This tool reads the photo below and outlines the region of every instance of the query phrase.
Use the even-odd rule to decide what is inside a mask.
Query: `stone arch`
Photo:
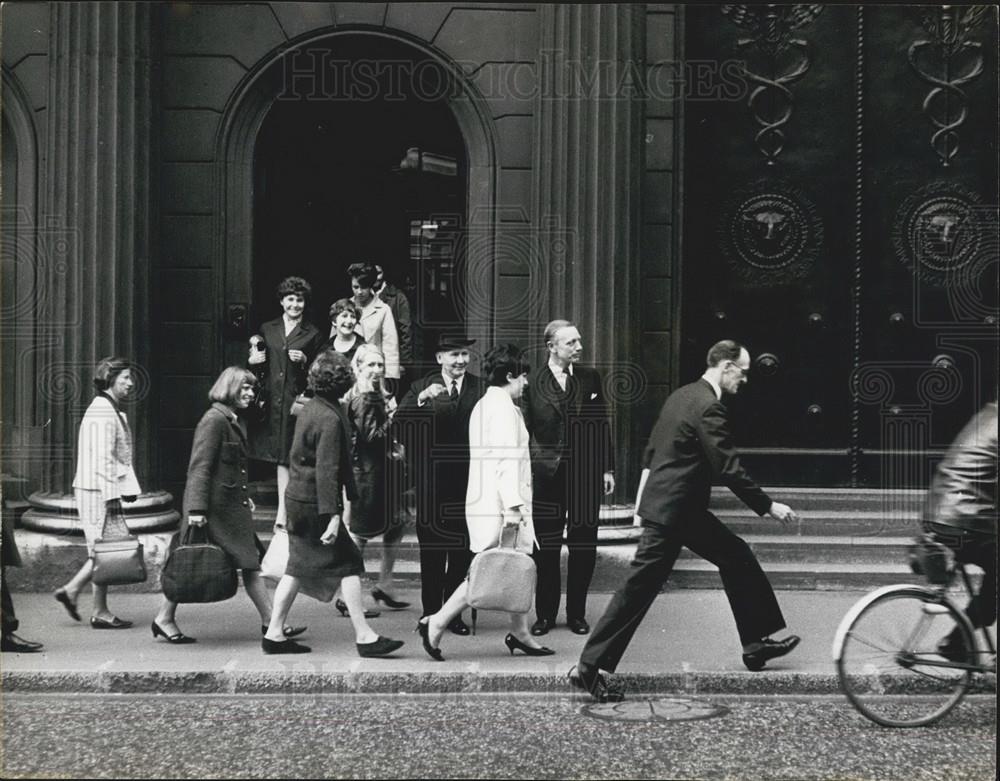
[[[480,313],[494,312],[496,252],[496,232],[493,219],[498,187],[498,144],[496,130],[482,96],[460,68],[438,50],[405,33],[372,28],[342,27],[314,31],[262,58],[229,97],[216,140],[218,199],[215,254],[218,264],[216,300],[222,302],[223,330],[233,326],[231,304],[247,302],[251,284],[253,219],[253,176],[254,152],[259,131],[281,88],[279,63],[294,52],[323,41],[345,36],[372,36],[388,39],[432,60],[444,68],[456,86],[447,102],[464,139],[468,164],[466,188],[466,213],[469,226],[476,231],[476,257],[467,263],[467,275],[481,275],[474,285],[467,285],[465,308]],[[491,316],[467,319],[467,335],[488,344],[495,327]],[[227,362],[241,362],[244,357],[242,347],[220,334],[221,354]]]
[[[39,478],[37,466],[29,456],[21,460],[20,454],[36,452],[41,442],[41,428],[33,425],[36,417],[36,397],[32,380],[37,376],[37,318],[39,271],[38,188],[38,135],[27,94],[16,77],[7,67],[2,67],[3,136],[4,185],[13,184],[9,193],[4,187],[0,232],[2,241],[4,292],[0,326],[3,333],[0,363],[3,367],[3,448],[5,455],[5,471],[27,479],[28,483],[7,486],[8,499],[24,499],[36,485]]]

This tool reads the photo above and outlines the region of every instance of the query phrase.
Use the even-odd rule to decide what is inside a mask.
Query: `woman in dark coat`
[[[268,591],[259,574],[258,540],[253,529],[253,503],[249,496],[247,478],[247,437],[245,425],[238,413],[247,409],[255,397],[255,377],[249,370],[239,367],[228,367],[220,375],[208,393],[212,404],[195,429],[183,503],[184,511],[180,534],[184,535],[188,526],[206,526],[207,537],[226,552],[235,567],[242,569],[244,587],[260,614],[262,633],[270,619],[271,603]],[[177,626],[175,618],[177,603],[165,599],[152,625],[153,638],[162,637],[172,644],[195,643],[194,638],[184,635]],[[305,628],[286,628],[287,636],[299,635]]]
[[[364,572],[363,558],[342,520],[345,493],[350,500],[356,497],[351,461],[349,427],[339,401],[352,385],[353,377],[349,362],[335,351],[323,351],[311,365],[308,380],[315,397],[299,412],[290,454],[290,480],[286,491],[287,523],[289,550],[285,572],[276,589],[270,624],[261,644],[265,654],[304,653],[312,649],[287,638],[283,630],[285,618],[299,590],[299,577],[338,579],[355,630],[357,651],[361,657],[380,657],[390,654],[402,646],[402,642],[379,636],[366,622],[361,601],[360,575]]]
[[[392,609],[409,608],[409,603],[397,600],[393,595],[393,568],[404,527],[400,516],[401,460],[396,459],[390,422],[397,404],[382,384],[385,375],[384,356],[378,348],[366,344],[358,349],[353,361],[356,382],[344,400],[353,442],[353,468],[358,497],[351,504],[348,524],[353,538],[363,554],[367,541],[380,535],[383,537],[382,558],[378,583],[371,593],[374,600]]]
[[[264,364],[267,408],[264,420],[250,427],[251,458],[277,464],[278,508],[275,525],[282,528],[285,523],[284,493],[288,480],[288,461],[294,423],[291,411],[295,398],[305,390],[307,368],[318,353],[324,340],[320,331],[303,317],[311,291],[309,284],[301,277],[288,277],[278,286],[277,296],[283,310],[282,316],[263,324],[261,328],[265,350],[250,348],[248,365],[258,372]]]

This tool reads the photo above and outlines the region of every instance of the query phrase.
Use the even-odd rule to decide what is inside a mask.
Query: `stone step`
[[[906,563],[906,549],[910,537],[816,537],[793,535],[747,535],[747,539],[777,589],[865,589],[888,583],[915,580]],[[85,545],[81,535],[52,535],[23,530],[15,532],[25,566],[7,569],[12,588],[21,591],[51,591],[63,584],[86,558]],[[606,542],[599,545],[593,589],[597,591],[614,590],[630,574],[637,530],[633,527],[612,527],[599,530]],[[683,549],[670,580],[671,587],[714,588],[718,586],[718,575],[714,566]],[[145,548],[149,578],[145,583],[120,588],[130,591],[155,591],[159,589],[158,577],[172,533],[139,534]],[[419,578],[419,548],[415,534],[405,535],[400,547],[396,569],[398,577],[414,580]],[[381,553],[380,541],[375,540],[367,546],[365,558],[369,572],[377,572]],[[269,531],[260,535],[266,545],[272,535]]]

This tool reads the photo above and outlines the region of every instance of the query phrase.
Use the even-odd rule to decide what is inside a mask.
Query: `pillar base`
[[[74,495],[55,492],[36,492],[28,496],[31,508],[22,515],[20,524],[23,528],[35,531],[62,534],[82,533]],[[135,503],[122,503],[125,515],[126,524],[133,533],[147,533],[177,529],[181,514],[173,508],[173,498],[170,493],[162,490],[141,494]]]

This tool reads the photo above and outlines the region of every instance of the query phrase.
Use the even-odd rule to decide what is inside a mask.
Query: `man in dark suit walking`
[[[444,335],[438,341],[436,355],[441,370],[414,382],[401,401],[394,418],[398,438],[405,446],[409,485],[415,487],[417,516],[416,527],[419,542],[423,616],[431,615],[439,611],[445,601],[465,578],[471,559],[465,513],[466,492],[469,473],[469,420],[473,409],[486,389],[482,379],[467,372],[470,357],[469,348],[476,340]],[[448,627],[454,634],[467,635],[470,629],[458,615]]]
[[[586,634],[591,630],[586,620],[586,601],[596,561],[597,528],[602,492],[609,495],[614,489],[614,466],[609,417],[600,375],[596,370],[578,365],[583,349],[581,337],[574,323],[556,319],[548,324],[543,335],[549,352],[548,362],[533,377],[522,398],[525,422],[530,435],[533,489],[533,522],[539,547],[535,554],[537,568],[536,621],[531,629],[532,636],[544,635],[554,627],[561,594],[560,554],[565,530],[568,552],[566,599],[567,626],[576,634]]]
[[[778,642],[768,637],[786,626],[771,585],[749,546],[708,510],[712,482],[722,482],[759,515],[767,515],[785,524],[797,518],[790,506],[772,501],[742,468],[732,442],[722,394],[736,394],[746,381],[751,362],[747,349],[727,339],[712,346],[707,356],[707,368],[700,380],[677,389],[665,402],[646,449],[636,504],[643,530],[628,580],[616,594],[585,645],[576,668],[569,672],[570,683],[603,702],[623,699],[620,691],[610,690],[599,669],[614,672],[640,622],[667,579],[683,545],[717,566],[737,625],[747,669],[760,671],[768,660],[787,654],[800,642],[794,634]]]

